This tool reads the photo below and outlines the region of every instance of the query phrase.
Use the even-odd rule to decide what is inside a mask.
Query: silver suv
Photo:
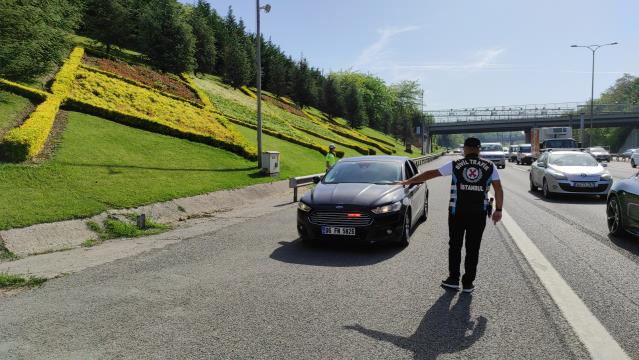
[[[503,147],[501,143],[481,143],[480,157],[484,158],[484,159],[492,161],[498,168],[505,168],[506,164],[505,155],[503,151]]]

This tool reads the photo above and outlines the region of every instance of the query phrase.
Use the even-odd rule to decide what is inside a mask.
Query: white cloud
[[[379,37],[375,42],[361,52],[353,66],[356,69],[364,67],[368,65],[378,65],[385,60],[386,50],[392,39],[396,36],[403,33],[414,31],[420,28],[416,26],[407,26],[405,27],[387,27],[377,30]]]

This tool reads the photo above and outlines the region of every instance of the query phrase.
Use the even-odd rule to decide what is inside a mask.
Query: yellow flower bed
[[[16,94],[39,102],[45,100],[50,94],[44,91],[29,87],[7,80],[0,78],[0,88],[5,90]]]
[[[214,108],[214,107],[207,95],[204,92],[193,80],[190,75],[186,73],[182,73],[181,75],[182,77],[193,91],[195,92],[200,100],[204,105],[206,107]]]
[[[59,109],[62,99],[56,95],[52,95],[45,101],[36,107],[34,111],[26,121],[20,126],[9,131],[5,136],[0,147],[0,152],[3,158],[9,161],[22,161],[35,156],[41,151],[45,144],[52,127],[56,115]]]
[[[81,62],[84,53],[84,49],[80,47],[76,47],[71,53],[68,59],[67,59],[58,73],[51,87],[52,92],[62,98],[66,97],[72,88],[74,82],[77,69]]]
[[[199,108],[108,76],[79,68],[70,96],[72,107],[97,115],[102,116],[133,126],[173,136],[180,137],[221,147],[252,159],[257,157],[256,150],[250,145],[245,140],[224,117],[211,108]],[[86,104],[91,106],[82,106]]]

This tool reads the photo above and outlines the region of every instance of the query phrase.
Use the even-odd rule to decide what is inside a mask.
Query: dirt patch
[[[53,154],[56,148],[61,141],[63,132],[67,125],[68,121],[68,111],[60,110],[57,114],[52,127],[51,131],[43,149],[32,161],[34,163],[41,163],[49,159]]]
[[[305,114],[299,109],[286,103],[272,97],[263,94],[262,96],[262,100],[268,103],[276,106],[288,112],[301,117],[306,118],[307,118],[306,114]]]
[[[89,56],[85,55],[82,60],[84,64],[133,80],[161,91],[187,99],[201,104],[199,97],[192,91],[190,87],[181,80],[171,74],[158,72],[144,66],[138,65],[133,65],[120,60],[114,60]]]

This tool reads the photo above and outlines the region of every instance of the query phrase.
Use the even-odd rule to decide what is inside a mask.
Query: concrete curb
[[[66,249],[78,246],[87,239],[96,239],[96,234],[88,229],[86,223],[90,221],[102,222],[107,216],[115,214],[142,213],[159,222],[176,226],[186,220],[196,218],[211,217],[220,212],[225,212],[255,201],[289,192],[288,180],[254,185],[239,189],[224,190],[196,196],[178,199],[127,209],[113,209],[89,218],[70,220],[53,223],[39,224],[23,228],[0,231],[0,239],[4,241],[5,247],[20,257],[40,253]]]

